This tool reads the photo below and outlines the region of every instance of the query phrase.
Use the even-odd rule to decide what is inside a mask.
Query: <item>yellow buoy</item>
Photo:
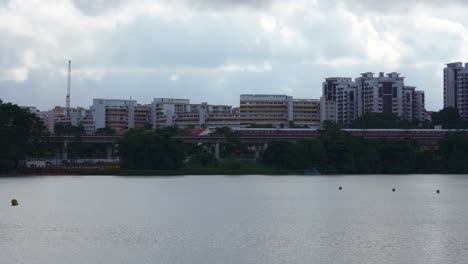
[[[11,202],[11,206],[18,206],[19,204],[17,200],[16,199],[12,199]]]

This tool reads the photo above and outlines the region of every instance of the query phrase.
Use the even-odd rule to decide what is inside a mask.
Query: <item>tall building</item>
[[[463,64],[462,62],[448,63],[444,69],[444,107],[452,107],[457,109],[462,119],[468,120],[468,63]]]
[[[127,130],[127,129],[135,127],[135,109],[137,105],[136,100],[106,99],[93,99],[93,104],[91,108],[92,112],[94,130],[107,127],[114,129],[118,132]]]
[[[424,121],[424,120],[428,120],[429,118],[426,113],[425,106],[425,95],[423,91],[415,91],[413,95],[413,120]]]
[[[411,86],[405,86],[404,77],[401,77],[399,73],[393,72],[386,75],[382,72],[379,73],[378,77],[374,77],[373,73],[362,73],[360,78],[356,78],[356,83],[358,86],[358,117],[366,113],[394,113],[405,120],[423,121],[422,116],[415,115],[415,112],[422,113],[424,112],[424,100],[420,100],[424,97],[424,91],[417,91],[415,87]],[[416,95],[420,99],[416,105]]]
[[[364,73],[354,81],[350,78],[327,78],[323,84],[323,94],[321,104],[321,120],[332,120],[338,123],[349,125],[353,120],[366,113],[393,113],[405,120],[416,121],[422,121],[425,119],[424,100],[424,92],[416,90],[416,88],[411,86],[405,86],[404,79],[399,73],[393,72],[386,75],[382,72],[376,77],[370,72]]]
[[[352,81],[352,78],[344,77],[334,77],[330,78],[326,78],[324,83],[322,85],[321,110],[321,118],[322,122],[328,120],[343,124],[349,124],[356,118],[358,113],[357,105],[357,87],[356,83]]]

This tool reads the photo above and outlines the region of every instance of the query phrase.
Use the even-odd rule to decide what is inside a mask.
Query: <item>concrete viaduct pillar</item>
[[[254,148],[255,155],[255,159],[258,160],[260,158],[261,146],[257,145],[255,145]]]
[[[106,145],[106,159],[112,159],[112,151],[113,149],[111,144],[107,144],[109,145]]]
[[[62,148],[62,150],[61,159],[66,160],[68,159],[68,143],[66,142],[64,142]]]
[[[214,148],[214,154],[216,159],[220,159],[220,145],[219,143],[215,143]]]
[[[255,159],[259,159],[261,157],[261,153],[265,151],[268,147],[268,143],[264,143],[263,145],[254,145]]]

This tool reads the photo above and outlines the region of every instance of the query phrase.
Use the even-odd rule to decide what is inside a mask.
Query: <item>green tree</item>
[[[448,172],[453,173],[463,173],[467,172],[467,166],[468,158],[467,154],[463,151],[455,149],[453,149],[448,158],[447,164],[447,168]]]
[[[321,141],[317,139],[302,139],[292,146],[294,161],[294,167],[300,169],[317,168],[319,169],[326,166],[327,158],[325,150]]]
[[[443,128],[450,129],[466,128],[468,127],[466,122],[462,121],[462,120],[456,108],[451,107],[447,107],[437,112],[434,112],[431,117],[432,121],[434,125],[442,125]]]
[[[419,126],[415,123],[400,119],[396,114],[392,113],[366,113],[361,116],[353,121],[351,125],[352,128],[371,129],[378,129],[405,128],[413,128]]]
[[[356,169],[356,173],[365,174],[381,173],[381,162],[378,151],[377,152],[376,142],[372,140],[367,140],[363,138],[359,137],[353,139],[351,143],[351,147],[353,150]]]
[[[64,123],[55,123],[54,126],[54,134],[58,136],[68,136],[83,135],[85,134],[85,130],[83,126],[82,125],[74,126]]]
[[[326,121],[323,125],[324,129],[321,131],[320,140],[321,140],[327,155],[327,165],[322,171],[332,174],[337,173],[356,173],[356,167],[354,155],[353,150],[351,144],[354,138],[348,133],[342,130],[341,131],[341,126],[332,122]]]
[[[136,169],[159,169],[163,170],[172,169],[177,169],[181,167],[186,156],[185,148],[182,142],[171,137],[167,131],[158,131],[160,132],[142,129],[130,129],[125,134],[123,138],[119,140],[118,144],[119,148],[118,154],[119,153],[121,161],[121,166],[125,168]]]
[[[200,153],[195,154],[191,156],[190,157],[190,163],[195,164],[196,164],[207,167],[208,166],[216,166],[218,165],[218,161],[215,156],[211,153],[206,152],[202,152]]]
[[[275,166],[283,168],[295,168],[295,154],[293,148],[293,143],[288,142],[284,141],[274,140],[270,142],[267,148],[264,152],[261,158],[261,162],[267,165]]]
[[[108,127],[104,127],[106,128],[100,128],[95,131],[95,135],[100,136],[112,136],[116,135],[116,130],[112,128]]]
[[[415,162],[417,154],[419,150],[418,145],[414,141],[407,139],[390,140],[386,139],[383,139],[378,142],[377,146],[381,162],[382,162],[382,173],[390,173],[405,174],[413,172],[415,166]]]
[[[458,131],[456,132],[451,132],[446,134],[439,144],[438,152],[443,163],[445,165],[446,171],[453,173],[459,173],[464,171],[465,167],[461,166],[465,155],[468,155],[468,135],[464,132]]]
[[[42,120],[35,115],[11,103],[0,103],[0,171],[5,172],[19,167],[19,161],[24,159],[28,156],[35,156],[43,154],[45,145],[47,138],[47,130]]]

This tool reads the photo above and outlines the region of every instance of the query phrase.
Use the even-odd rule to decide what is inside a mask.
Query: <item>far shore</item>
[[[16,171],[6,174],[0,174],[0,177],[25,177],[48,176],[132,176],[197,176],[204,175],[208,176],[223,175],[235,176],[254,175],[277,176],[285,175],[296,176],[318,176],[316,175],[305,175],[303,171],[272,168],[265,168],[261,170],[257,169],[231,169],[221,168],[201,167],[196,169],[192,168],[183,168],[176,170],[151,170],[111,168],[113,169],[100,168],[84,169],[85,168],[75,169],[63,169],[51,170],[33,169]],[[324,176],[335,176],[358,175],[421,175],[421,173],[399,174],[382,173],[378,174],[371,173],[373,174],[318,174]],[[423,175],[431,175],[448,174],[450,173],[426,173]],[[453,175],[464,175],[462,174],[450,174]]]

